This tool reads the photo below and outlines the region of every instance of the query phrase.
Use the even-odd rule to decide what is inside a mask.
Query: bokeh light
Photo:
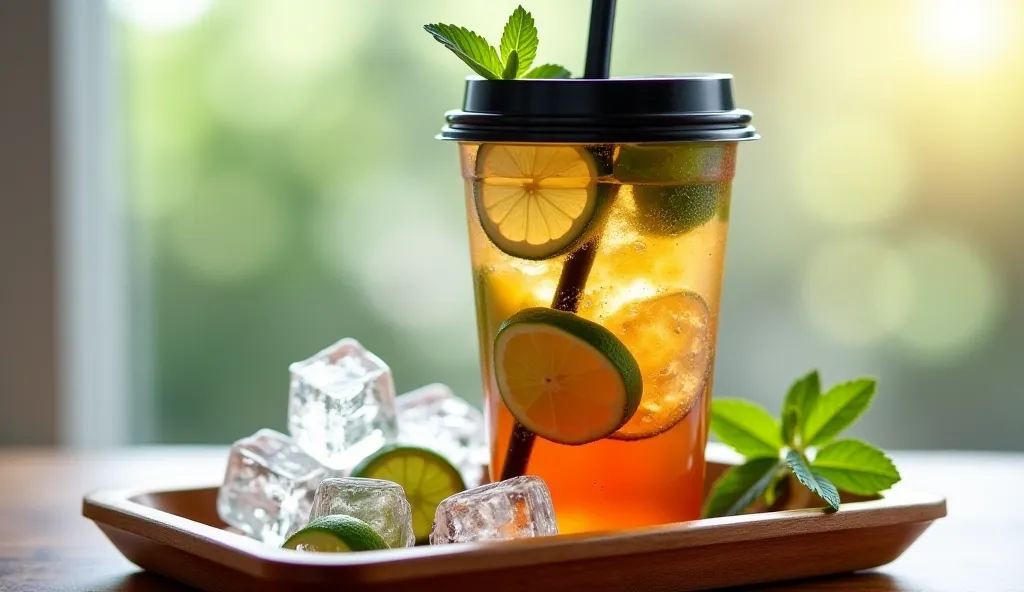
[[[208,11],[214,0],[109,0],[109,4],[113,12],[119,17],[137,27],[159,31],[169,31],[186,27],[196,21]]]
[[[363,183],[350,189],[357,199],[340,199],[328,208],[334,210],[321,217],[317,243],[323,258],[331,262],[341,277],[352,276],[368,303],[382,320],[401,330],[437,337],[462,321],[465,311],[472,308],[472,299],[466,290],[472,283],[465,234],[451,231],[448,220],[430,206],[441,198],[424,192],[422,187],[380,180]]]
[[[865,238],[855,238],[835,241],[825,245],[815,254],[804,272],[801,289],[803,304],[814,325],[828,337],[837,343],[860,346],[879,342],[905,321],[910,310],[913,286],[911,272],[906,260],[898,251],[877,240]]]
[[[900,342],[911,355],[925,361],[937,363],[961,357],[972,349],[982,346],[993,330],[1005,303],[1005,290],[991,262],[965,242],[950,236],[934,233],[912,237],[902,249],[913,279],[913,305],[901,324],[896,335]]]
[[[983,67],[993,63],[1010,49],[1015,30],[1019,25],[1019,4],[1012,0],[918,0],[918,17],[921,28],[919,33],[923,46],[937,65],[962,69]]]
[[[203,66],[205,96],[219,117],[252,130],[287,129],[299,118],[339,110],[344,112],[355,91],[355,83],[338,86],[343,94],[333,90],[329,107],[321,102],[324,83],[335,78],[336,72],[357,59],[362,41],[369,29],[362,3],[342,3],[325,0],[305,0],[301,11],[288,2],[262,0],[253,4],[231,33],[223,38]],[[301,38],[301,42],[287,41]]]
[[[170,251],[188,268],[208,281],[216,283],[228,283],[251,279],[267,271],[283,253],[290,234],[289,214],[284,205],[284,197],[275,193],[252,177],[234,175],[215,179],[190,201],[189,206],[178,208],[168,220],[166,227]]]
[[[818,220],[841,226],[858,226],[876,224],[894,218],[906,205],[912,188],[913,172],[911,160],[897,131],[892,124],[877,117],[847,113],[835,113],[827,120],[811,125],[800,143],[795,146],[796,151],[791,162],[796,192],[802,206]]]

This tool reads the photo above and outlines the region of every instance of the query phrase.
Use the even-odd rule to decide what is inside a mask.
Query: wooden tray
[[[881,499],[844,503],[838,513],[826,515],[821,509],[800,509],[703,520],[606,534],[566,535],[519,541],[445,545],[345,554],[309,554],[275,548],[227,530],[215,512],[216,487],[170,491],[97,491],[84,498],[83,514],[97,524],[123,555],[140,567],[205,590],[238,592],[331,589],[378,591],[477,590],[495,592],[528,588],[531,592],[610,589],[690,591],[835,574],[872,568],[894,561],[933,521],[946,515],[945,498],[898,486]],[[727,450],[712,444],[708,450],[708,482],[712,482],[736,459]]]

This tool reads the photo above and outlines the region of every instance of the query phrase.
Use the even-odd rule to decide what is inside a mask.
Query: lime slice
[[[311,521],[307,526],[290,536],[282,546],[287,549],[310,552],[346,552],[388,549],[389,547],[382,537],[368,524],[354,517],[343,515],[326,515]]]
[[[664,185],[708,183],[731,180],[735,169],[735,145],[728,143],[708,143],[693,143],[622,145],[613,166],[613,174],[618,181],[625,184],[660,184]]]
[[[605,325],[635,354],[643,379],[643,393],[639,409],[626,424],[610,437],[616,439],[632,440],[655,436],[673,427],[689,414],[703,393],[709,373],[712,355],[708,307],[700,295],[686,290],[675,293],[628,303],[607,319]]]
[[[567,252],[592,228],[600,200],[596,182],[598,168],[594,156],[582,147],[484,144],[477,154],[474,197],[477,211],[484,232],[502,252],[520,258],[534,260],[546,259]]]
[[[623,343],[604,327],[570,313],[544,308],[528,308],[512,316],[499,328],[494,345],[494,369],[497,385],[504,403],[516,420],[533,432],[557,443],[579,445],[607,437],[626,423],[637,409],[643,387],[640,370],[635,359]]]
[[[412,508],[413,531],[418,542],[425,542],[429,536],[437,506],[446,497],[465,490],[466,486],[459,472],[448,460],[434,452],[423,448],[398,445],[391,445],[383,448],[373,455],[363,460],[352,472],[352,477],[359,477],[389,480],[402,486]]]
[[[693,230],[710,220],[721,209],[728,208],[730,183],[735,167],[735,147],[727,143],[682,143],[662,145],[622,145],[613,166],[614,177],[623,184],[631,185],[635,206],[635,225],[644,233],[665,236],[677,236]]]
[[[722,195],[731,187],[726,183],[711,183],[707,184],[662,186],[658,185],[632,185],[632,192],[636,208],[635,223],[637,229],[644,233],[663,236],[677,236],[698,228],[713,218],[718,210],[721,202],[728,204],[729,195]]]

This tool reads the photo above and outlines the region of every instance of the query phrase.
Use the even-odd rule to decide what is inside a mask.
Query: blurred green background
[[[400,392],[439,380],[477,404],[481,393],[462,192],[455,147],[434,140],[446,110],[459,106],[466,67],[420,29],[425,22],[454,22],[496,40],[517,1],[327,0],[111,0],[122,92],[135,264],[138,393],[134,441],[227,442],[266,426],[284,428],[288,366],[343,336],[355,337],[391,364]],[[816,366],[827,385],[867,373],[880,378],[880,396],[855,431],[887,447],[1023,449],[1024,375],[1024,3],[1013,0],[862,0],[856,3],[803,0],[630,0],[619,5],[612,70],[615,75],[716,71],[733,73],[739,106],[753,110],[762,141],[741,146],[733,205],[716,374],[716,394],[752,398],[776,407],[791,379]],[[539,62],[560,62],[578,74],[582,69],[589,1],[561,0],[529,4],[540,30]]]

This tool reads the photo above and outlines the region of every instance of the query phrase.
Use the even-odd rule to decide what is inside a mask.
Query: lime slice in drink
[[[387,480],[397,483],[403,487],[412,508],[413,529],[417,542],[425,542],[429,536],[437,506],[444,498],[467,489],[459,472],[448,460],[434,452],[423,448],[398,445],[391,445],[383,448],[360,463],[352,472],[352,476]]]
[[[684,234],[701,226],[713,218],[718,210],[720,201],[728,202],[728,194],[723,197],[722,193],[728,189],[728,184],[713,184],[663,186],[657,185],[633,185],[632,189],[636,211],[634,222],[638,230],[644,233],[661,236],[676,236]]]
[[[593,154],[582,147],[484,144],[477,154],[474,196],[477,212],[484,232],[502,252],[522,259],[538,260],[553,257],[567,252],[593,227],[601,199],[596,182],[598,167]]]
[[[606,320],[606,325],[636,356],[643,378],[643,394],[639,408],[629,421],[610,437],[616,439],[632,440],[655,436],[673,427],[689,414],[699,400],[705,388],[711,364],[712,353],[708,308],[703,298],[694,292],[682,291],[628,303]]]
[[[735,169],[735,146],[728,143],[701,142],[697,143],[654,144],[627,144],[621,146],[612,168],[615,178],[623,184],[657,184],[666,185],[711,183],[731,180]]]
[[[662,145],[623,145],[612,168],[616,179],[631,186],[635,205],[635,225],[644,233],[663,236],[678,236],[694,229],[709,221],[721,208],[728,208],[730,183],[735,163],[734,148],[726,144],[700,143]]]
[[[494,345],[494,370],[498,389],[505,404],[515,419],[532,432],[557,443],[577,445],[599,440],[615,432],[630,419],[638,407],[643,387],[641,372],[636,360],[623,343],[604,327],[570,313],[544,308],[528,308],[512,316],[499,328]]]
[[[308,525],[289,537],[282,547],[289,549],[310,552],[346,552],[388,549],[389,547],[382,537],[368,524],[354,517],[343,515],[326,515],[311,521]]]

